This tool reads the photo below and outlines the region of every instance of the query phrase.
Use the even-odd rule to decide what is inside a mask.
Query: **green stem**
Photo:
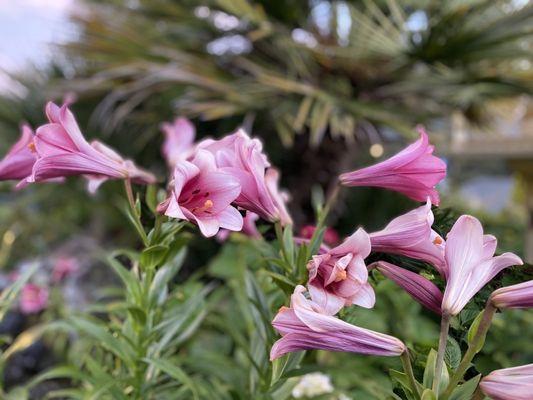
[[[333,188],[329,191],[326,202],[322,211],[317,225],[320,227],[324,224],[327,217],[331,209],[335,204],[338,198],[338,197],[341,187],[339,182],[337,182]]]
[[[131,183],[130,179],[125,179],[124,182],[125,189],[127,196],[128,201],[132,211],[136,216],[135,202]]]
[[[413,394],[419,398],[421,394],[416,379],[415,379],[413,370],[409,354],[409,351],[406,349],[404,353],[400,356],[402,363],[404,372],[405,372],[408,378]]]
[[[436,363],[435,372],[432,389],[435,394],[437,395],[443,368],[444,362],[444,356],[446,348],[449,328],[450,324],[450,316],[446,314],[442,316],[438,350]]]
[[[491,324],[494,315],[496,311],[496,309],[489,300],[483,313],[483,315],[475,335],[471,342],[470,342],[467,350],[457,369],[451,378],[448,386],[442,396],[442,400],[448,399],[451,394],[459,382],[460,382],[474,357],[480,349],[480,344],[484,341]]]

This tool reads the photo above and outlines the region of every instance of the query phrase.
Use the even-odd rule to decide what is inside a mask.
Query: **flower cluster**
[[[498,239],[484,233],[481,223],[470,214],[459,217],[448,234],[442,236],[433,228],[434,218],[432,207],[439,205],[440,199],[435,186],[446,176],[446,163],[433,154],[434,149],[425,131],[419,128],[420,138],[396,155],[378,164],[339,175],[341,186],[373,186],[396,191],[424,204],[394,219],[378,232],[368,233],[361,227],[341,242],[335,230],[322,226],[304,226],[294,244],[310,244],[319,230],[326,234],[307,264],[307,281],[295,281],[289,307],[282,306],[271,323],[282,337],[271,346],[271,361],[290,352],[314,349],[386,356],[407,356],[407,346],[397,338],[350,324],[336,316],[343,308],[355,305],[367,308],[374,307],[376,300],[374,289],[369,281],[369,270],[375,269],[405,290],[413,299],[442,317],[443,324],[433,390],[437,390],[450,317],[457,315],[476,294],[503,269],[523,263],[514,253],[495,254]],[[196,142],[196,131],[191,122],[178,117],[174,122],[160,125],[165,137],[161,151],[169,169],[169,179],[166,198],[156,208],[162,216],[192,222],[204,236],[224,240],[231,231],[239,231],[258,240],[264,240],[255,223],[259,218],[291,229],[292,220],[287,208],[288,195],[279,188],[279,172],[269,161],[259,140],[250,136],[242,129],[218,139],[206,139]],[[0,180],[18,180],[17,189],[34,182],[61,181],[70,176],[80,175],[87,179],[89,190],[93,193],[107,179],[122,179],[128,183],[153,184],[158,180],[153,174],[139,168],[130,160],[124,158],[101,142],[86,140],[69,108],[48,103],[46,107],[48,122],[33,131],[27,124],[22,127],[21,137],[0,162]],[[530,394],[531,366],[496,371],[483,379],[480,387],[487,395],[500,399],[524,399]],[[510,308],[528,308],[533,306],[533,286],[532,281],[496,290],[490,297],[485,317],[490,324],[491,310]],[[371,252],[380,260],[379,254],[393,254],[420,260],[430,264],[445,282],[443,291],[428,277],[383,260],[366,265]],[[22,290],[21,307],[25,313],[35,313],[46,307],[48,291],[30,283]],[[58,260],[52,279],[57,283],[78,269],[71,259]]]

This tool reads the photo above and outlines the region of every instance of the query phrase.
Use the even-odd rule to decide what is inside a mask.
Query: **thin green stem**
[[[494,315],[496,311],[496,309],[489,300],[483,313],[483,315],[474,337],[470,343],[466,352],[457,369],[451,378],[448,386],[440,399],[443,400],[447,400],[455,388],[464,376],[464,374],[470,366],[472,360],[480,349],[480,345],[484,341],[491,324]]]
[[[320,216],[320,218],[318,222],[318,226],[320,227],[324,224],[327,217],[331,209],[335,204],[338,198],[338,196],[340,192],[341,187],[339,182],[337,182],[329,192],[327,198],[326,202]]]
[[[125,189],[127,196],[128,201],[131,208],[131,211],[136,215],[135,202],[132,187],[130,179],[125,179],[124,182]]]
[[[400,356],[402,363],[404,372],[405,372],[408,378],[413,394],[419,398],[421,394],[417,382],[415,378],[410,358],[409,351],[406,349],[404,353]]]
[[[449,328],[450,324],[450,316],[446,314],[442,316],[438,350],[434,377],[432,389],[434,393],[438,393],[438,390],[442,373],[444,362],[444,356],[446,348]]]

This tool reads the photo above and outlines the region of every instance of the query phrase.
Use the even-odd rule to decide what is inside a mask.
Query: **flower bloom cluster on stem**
[[[131,160],[123,159],[119,154],[99,141],[87,142],[79,128],[74,116],[68,108],[66,104],[60,107],[50,101],[46,107],[46,113],[49,123],[38,127],[34,136],[29,127],[23,127],[21,138],[4,158],[0,165],[3,172],[0,179],[5,180],[22,179],[18,186],[22,187],[30,183],[54,180],[60,180],[68,176],[81,175],[85,176],[89,182],[89,191],[94,192],[106,179],[127,179],[137,183],[149,184],[156,182],[156,178],[150,173],[138,168]],[[15,166],[18,172],[12,171]]]
[[[167,162],[171,164],[176,160],[168,198],[158,206],[159,211],[170,217],[188,220],[197,224],[204,235],[209,237],[217,234],[220,228],[239,232],[243,227],[243,219],[236,207],[245,210],[249,213],[246,228],[249,235],[259,236],[254,224],[255,215],[272,222],[279,221],[283,224],[291,224],[292,220],[286,208],[287,196],[278,189],[279,172],[271,166],[262,150],[262,143],[257,139],[250,138],[242,129],[219,140],[206,139],[191,147],[179,152],[182,158],[175,155],[170,159],[170,146],[168,133],[164,146]],[[187,136],[187,144],[191,136],[184,132]]]
[[[494,236],[484,234],[482,225],[476,218],[466,215],[459,217],[444,240],[433,228],[434,217],[431,207],[439,204],[440,198],[435,186],[446,176],[446,163],[432,154],[434,150],[425,131],[419,128],[420,139],[392,157],[375,165],[342,174],[339,178],[342,185],[378,187],[396,191],[425,204],[394,219],[381,230],[370,234],[360,228],[334,248],[340,239],[334,230],[326,230],[325,243],[309,262],[307,288],[297,284],[290,300],[290,307],[281,307],[271,324],[282,336],[272,347],[270,356],[272,360],[290,352],[315,349],[387,356],[401,356],[413,391],[418,391],[405,344],[397,338],[350,324],[335,316],[342,308],[354,304],[370,309],[376,303],[374,291],[368,280],[368,269],[375,268],[402,288],[425,307],[442,316],[442,328],[433,390],[437,390],[451,316],[457,315],[480,289],[505,268],[523,263],[513,252],[494,256],[498,241]],[[254,223],[260,218],[283,225],[293,224],[287,209],[288,195],[279,189],[279,172],[270,163],[259,140],[251,137],[241,129],[218,140],[208,139],[195,143],[196,131],[191,122],[182,117],[161,125],[165,138],[161,151],[170,170],[167,198],[158,205],[158,211],[168,217],[192,221],[206,238],[219,234],[221,239],[230,231],[242,231],[251,237],[263,238]],[[19,180],[19,188],[34,182],[57,181],[73,175],[81,175],[89,181],[89,189],[92,193],[107,179],[125,179],[132,195],[129,183],[154,184],[157,178],[99,141],[87,142],[67,104],[60,107],[50,101],[45,108],[48,122],[33,131],[28,125],[22,125],[20,138],[0,162],[0,180]],[[533,365],[493,371],[481,381],[480,389],[495,400],[530,399],[533,388]],[[533,308],[533,280],[496,290],[490,297],[479,331],[473,342],[476,346],[488,329],[496,308]],[[404,256],[430,263],[446,282],[444,292],[426,277],[385,261],[378,261],[367,268],[365,261],[372,251]],[[48,289],[28,283],[21,291],[20,307],[22,312],[30,314],[44,310],[48,301]],[[471,345],[443,395],[446,399],[463,376],[478,349]],[[57,261],[53,279],[58,282],[78,269],[71,259]],[[296,243],[306,243],[312,238],[316,228],[306,225]]]

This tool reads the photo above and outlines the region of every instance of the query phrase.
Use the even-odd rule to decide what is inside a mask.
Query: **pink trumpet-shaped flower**
[[[387,262],[380,261],[369,266],[369,269],[374,268],[378,270],[385,276],[397,284],[402,288],[414,299],[422,305],[432,311],[438,314],[441,314],[441,306],[443,295],[437,286],[427,279],[420,275]]]
[[[174,170],[174,178],[171,184],[171,191],[169,197],[158,206],[158,211],[170,217],[196,222],[204,236],[209,237],[216,235],[220,228],[236,231],[242,230],[243,219],[238,210],[230,205],[239,195],[241,189],[238,179],[232,175],[217,168],[214,157],[210,152],[203,150],[198,150],[191,161],[182,161],[177,164]]]
[[[484,394],[494,400],[531,400],[533,397],[533,364],[530,364],[522,366],[497,370],[492,372],[481,380],[480,387]]]
[[[342,307],[354,304],[371,309],[375,303],[375,295],[372,287],[368,282],[368,271],[363,260],[370,254],[370,240],[368,234],[360,228],[340,245],[322,254],[314,255],[308,264],[309,278],[308,288],[312,299],[326,314],[335,315]]]
[[[324,232],[323,241],[325,244],[330,246],[335,245],[340,241],[339,235],[336,230],[330,227],[327,227]],[[313,236],[316,230],[316,226],[310,225],[306,225],[300,229],[300,238],[310,240]]]
[[[474,295],[500,271],[510,266],[523,264],[521,259],[513,253],[505,253],[499,256],[493,257],[497,245],[496,240],[493,236],[483,235],[483,229],[480,222],[474,217],[467,215],[463,215],[456,222],[447,236],[446,242],[445,255],[447,267],[447,282],[442,305],[443,314],[457,315]]]
[[[75,273],[79,270],[79,263],[77,259],[72,257],[67,257],[63,256],[57,258],[54,263],[52,273],[52,280],[54,283],[58,283],[62,281],[69,276]]]
[[[441,275],[445,277],[444,241],[431,227],[434,221],[434,217],[431,208],[431,203],[428,198],[426,205],[420,207],[392,220],[383,230],[370,234],[370,238],[373,251],[403,255],[409,257],[425,261],[434,265]]]
[[[194,125],[187,118],[177,118],[171,123],[166,122],[161,125],[161,129],[165,135],[165,139],[161,151],[169,167],[173,168],[179,161],[187,159],[191,154],[193,148],[196,131]]]
[[[241,128],[235,133],[218,140],[207,139],[198,144],[198,148],[207,150],[214,154],[217,164],[222,170],[235,176],[241,184],[241,192],[235,201],[236,205],[246,210],[254,212],[264,219],[272,222],[279,221],[283,224],[291,224],[292,221],[285,204],[288,200],[286,194],[280,191],[278,186],[279,172],[270,166],[266,156],[262,151],[262,143],[257,139],[250,138]]]
[[[501,288],[494,291],[491,295],[490,299],[493,305],[498,308],[533,308],[533,280],[529,281],[514,285]]]
[[[20,300],[20,309],[22,313],[27,314],[34,314],[39,312],[46,308],[48,304],[49,293],[47,288],[43,287],[33,284],[27,284],[21,289]]]
[[[23,125],[21,129],[21,135],[18,141],[13,145],[5,156],[0,162],[0,180],[20,180],[26,178],[31,174],[33,166],[37,158],[36,154],[33,150],[33,133],[31,129],[28,125]]]
[[[446,165],[443,160],[433,155],[434,146],[430,145],[426,132],[420,127],[420,139],[392,157],[378,164],[340,175],[340,180],[343,185],[350,186],[363,186],[380,187],[399,192],[416,201],[426,201],[428,195],[434,205],[439,205],[439,195],[435,187],[446,175]]]
[[[333,316],[322,313],[322,309],[304,296],[305,288],[299,284],[295,289],[291,299],[291,308],[282,307],[272,322],[273,326],[282,336],[272,347],[269,359],[273,360],[287,353],[311,349],[317,349],[341,352],[350,352],[362,354],[385,356],[399,356],[407,349],[399,339],[380,333],[355,326],[341,320]]]
[[[26,180],[31,183],[50,179],[75,175],[84,175],[90,180],[89,187],[93,192],[104,181],[108,179],[129,179],[136,183],[155,183],[156,179],[153,175],[136,167],[132,161],[124,159],[112,149],[97,141],[88,143],[83,136],[73,115],[66,105],[59,107],[53,103],[49,102],[46,107],[46,112],[50,123],[42,126],[37,129],[34,139],[35,150],[38,158],[33,167],[32,175]]]

